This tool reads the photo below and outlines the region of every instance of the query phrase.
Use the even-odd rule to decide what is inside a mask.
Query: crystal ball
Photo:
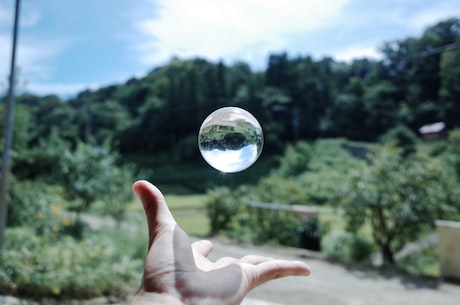
[[[206,162],[214,168],[225,173],[233,173],[242,171],[248,168],[257,160],[261,153],[263,146],[264,140],[262,128],[257,120],[252,114],[245,110],[237,107],[223,107],[211,113],[203,122],[200,128],[198,139],[200,152]]]

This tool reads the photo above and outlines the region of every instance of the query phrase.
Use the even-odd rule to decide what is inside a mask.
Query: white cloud
[[[63,98],[73,97],[79,92],[88,89],[92,90],[100,87],[100,84],[95,84],[73,83],[58,83],[36,82],[26,83],[24,88],[22,90],[28,92],[39,95],[45,95],[54,94],[59,96]],[[20,86],[17,91],[21,91]]]
[[[38,23],[41,18],[41,14],[37,7],[26,2],[25,3],[21,3],[20,8],[20,16],[19,23],[20,27],[30,27],[34,26]],[[0,27],[8,27],[12,30],[14,18],[14,8],[15,6],[14,1],[8,1],[9,3],[2,2],[0,5]]]
[[[267,52],[288,49],[287,40],[290,36],[319,28],[330,22],[341,13],[342,8],[350,0],[260,0],[237,0],[233,1],[223,0],[208,1],[204,0],[178,0],[172,1],[160,0],[160,9],[157,16],[139,21],[136,26],[147,37],[147,41],[137,46],[142,55],[142,60],[147,64],[157,64],[165,62],[173,56],[185,57],[202,56],[212,60],[222,59],[233,59],[260,58],[264,61]]]
[[[46,80],[51,78],[54,71],[54,65],[53,63],[60,54],[67,48],[70,43],[68,39],[54,40],[50,39],[43,41],[42,40],[38,41],[34,39],[23,39],[23,43],[19,46],[18,53],[18,60],[17,65],[20,69],[24,77],[29,77],[38,80]]]
[[[48,37],[38,36],[31,33],[29,29],[38,26],[42,16],[38,7],[28,3],[21,4],[15,64],[17,68],[16,74],[16,78],[19,83],[25,83],[35,81],[44,81],[50,79],[54,72],[54,62],[59,55],[70,45],[71,41],[67,38],[63,39],[53,39]],[[0,47],[0,80],[9,78],[12,46],[13,12],[14,7],[12,2],[8,8],[4,3],[0,8]]]
[[[402,23],[406,25],[409,29],[419,31],[426,28],[427,26],[431,26],[435,24],[440,21],[444,20],[450,17],[458,17],[460,14],[460,3],[456,0],[448,0],[446,1],[434,1],[427,7],[422,9],[409,18],[404,19],[406,20],[401,20]]]
[[[382,59],[382,54],[379,53],[377,49],[374,45],[372,46],[363,44],[361,45],[354,45],[350,46],[343,50],[337,52],[333,54],[334,58],[339,61],[351,62],[355,59],[361,58],[378,59]]]
[[[67,40],[35,40],[23,35],[23,37],[19,36],[18,41],[16,57],[16,61],[17,73],[16,77],[20,80],[45,80],[51,78],[54,71],[53,61],[59,56],[69,43]],[[0,67],[0,78],[8,77],[9,73],[11,56],[11,37],[0,33],[0,45],[5,46],[0,49],[0,57],[2,64]]]
[[[42,15],[39,8],[34,5],[36,4],[30,4],[26,2],[21,4],[20,15],[20,26],[23,27],[31,27],[36,26],[38,22],[42,19]]]
[[[11,23],[12,17],[11,11],[6,8],[2,6],[0,6],[0,26],[2,26],[2,27]]]

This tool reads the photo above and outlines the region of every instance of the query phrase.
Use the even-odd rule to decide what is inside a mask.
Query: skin
[[[213,262],[207,258],[212,249],[212,242],[205,240],[192,243],[187,234],[178,226],[171,213],[161,192],[153,185],[146,181],[137,181],[133,186],[133,191],[143,204],[147,220],[149,236],[148,253],[146,258],[141,288],[131,305],[151,305],[155,304],[182,305],[235,305],[240,304],[248,292],[255,287],[273,279],[289,276],[306,276],[310,274],[310,267],[302,261],[288,261],[253,255],[249,255],[240,259],[225,257]]]

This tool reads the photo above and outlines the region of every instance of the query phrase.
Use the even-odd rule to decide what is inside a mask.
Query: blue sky
[[[18,70],[18,90],[44,94],[54,93],[64,96],[70,96],[84,89],[124,82],[134,76],[142,76],[155,67],[166,63],[174,56],[185,58],[199,56],[213,61],[222,60],[229,65],[239,60],[250,63],[254,69],[264,68],[269,54],[273,52],[287,51],[290,55],[311,55],[315,58],[331,56],[338,60],[348,60],[359,57],[379,57],[378,48],[386,41],[421,35],[426,27],[450,17],[460,17],[460,5],[459,0],[243,0],[45,0],[38,1],[22,0],[17,64]],[[0,92],[6,92],[11,46],[14,0],[5,0],[0,3]]]

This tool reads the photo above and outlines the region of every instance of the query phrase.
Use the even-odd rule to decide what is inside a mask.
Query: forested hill
[[[254,71],[244,62],[227,65],[221,62],[211,62],[198,58],[191,60],[174,59],[166,65],[154,69],[144,77],[130,79],[125,83],[79,93],[74,99],[64,101],[56,96],[38,96],[23,94],[17,98],[15,145],[32,146],[55,131],[62,139],[101,142],[111,140],[123,154],[167,152],[173,151],[181,157],[188,158],[196,148],[197,132],[203,119],[212,111],[222,106],[237,105],[253,113],[259,120],[265,132],[267,150],[277,150],[283,143],[304,139],[338,136],[358,140],[374,140],[389,129],[398,125],[404,125],[415,131],[422,125],[444,120],[449,128],[460,126],[460,19],[454,18],[441,22],[426,29],[420,37],[413,37],[382,43],[382,60],[358,59],[350,63],[338,62],[331,58],[314,59],[308,55],[292,57],[287,53],[271,54],[265,71]]]

